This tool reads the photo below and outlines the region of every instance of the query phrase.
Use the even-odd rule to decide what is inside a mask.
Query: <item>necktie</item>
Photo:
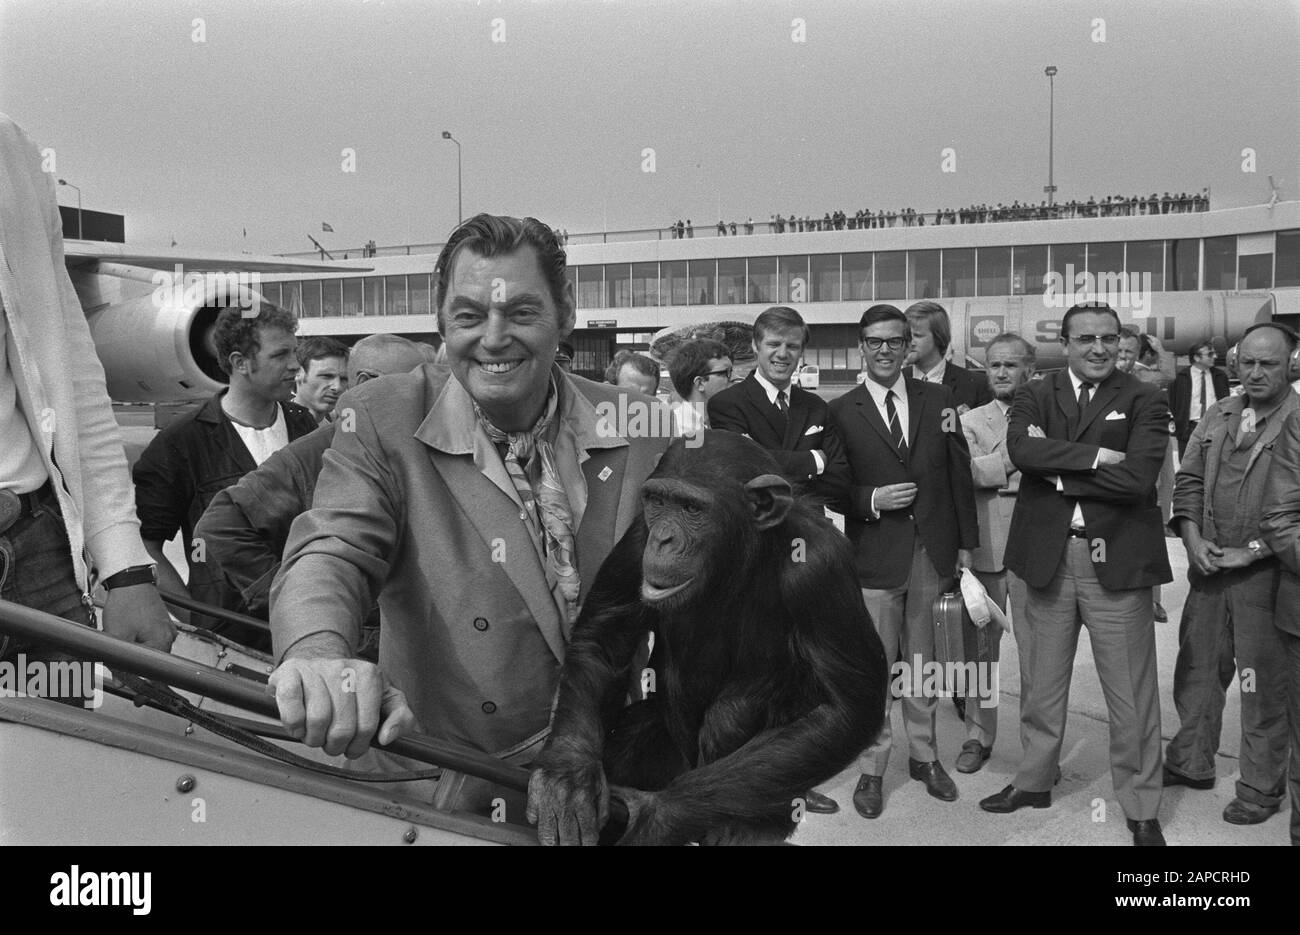
[[[1206,371],[1202,370],[1200,376],[1200,387],[1201,391],[1200,402],[1200,410],[1196,420],[1203,418],[1208,407],[1207,400],[1207,375]]]
[[[894,394],[893,390],[888,390],[885,399],[889,430],[899,454],[905,457],[907,453],[907,444],[894,403]]]
[[[1090,399],[1090,391],[1093,387],[1093,383],[1085,382],[1080,383],[1080,391],[1078,399],[1079,414],[1082,415],[1088,406]]]
[[[788,411],[788,405],[786,397],[786,390],[779,390],[777,396],[777,408],[782,414],[786,414]]]
[[[575,545],[572,512],[567,494],[559,478],[553,447],[544,434],[555,417],[558,401],[558,393],[553,383],[546,411],[530,431],[506,433],[493,425],[475,403],[475,411],[490,440],[496,445],[505,447],[503,462],[525,509],[525,522],[542,554],[548,582],[566,628],[576,621],[581,582],[574,555]]]

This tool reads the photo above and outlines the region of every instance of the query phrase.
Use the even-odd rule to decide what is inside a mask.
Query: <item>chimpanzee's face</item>
[[[716,602],[730,581],[743,582],[760,537],[783,522],[793,503],[790,483],[778,475],[764,472],[776,466],[753,441],[726,433],[705,434],[703,447],[687,448],[677,440],[642,489],[643,514],[648,532],[642,560],[641,602],[663,613],[674,612],[706,599]],[[753,478],[742,484],[736,476]]]

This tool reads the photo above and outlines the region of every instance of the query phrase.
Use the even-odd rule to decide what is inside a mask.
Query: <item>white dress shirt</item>
[[[1211,406],[1215,404],[1218,400],[1213,384],[1213,373],[1207,368],[1202,368],[1198,365],[1192,365],[1189,370],[1189,376],[1192,382],[1189,410],[1189,421],[1200,421]]]
[[[885,387],[869,377],[863,384],[875,404],[882,421],[888,430],[889,420],[886,405],[886,393],[891,390],[894,392],[894,406],[904,438],[909,436],[909,410],[905,379],[900,371],[893,386]],[[875,505],[875,491],[873,490],[870,507],[872,518],[878,518],[880,514]]]
[[[777,396],[780,390],[763,376],[760,370],[756,369],[752,372],[756,380],[763,389],[770,404],[776,406]],[[815,449],[811,451],[816,465],[816,473],[819,475],[823,473],[825,464],[824,456],[821,451]],[[793,381],[784,388],[786,397],[787,411],[790,404],[793,385]]]
[[[938,364],[932,369],[926,372],[914,364],[912,368],[914,379],[925,382],[942,384],[946,369],[946,361],[941,358]]]

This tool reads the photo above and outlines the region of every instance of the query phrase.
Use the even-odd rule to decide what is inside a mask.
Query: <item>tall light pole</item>
[[[1049,181],[1044,190],[1048,195],[1048,207],[1054,206],[1054,196],[1056,189],[1054,182],[1054,167],[1053,163],[1054,157],[1054,77],[1058,72],[1057,66],[1050,65],[1045,68],[1045,74],[1049,79]]]
[[[449,131],[442,131],[442,138],[451,141],[457,146],[458,154],[458,225],[463,222],[462,180],[461,169],[461,144],[453,136]]]
[[[77,239],[82,240],[82,200],[81,191],[79,187],[68,182],[64,179],[60,178],[57,183],[61,186],[65,186],[73,188],[77,193],[78,206],[77,207]]]

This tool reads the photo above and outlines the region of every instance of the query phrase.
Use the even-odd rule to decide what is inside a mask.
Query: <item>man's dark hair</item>
[[[622,350],[617,352],[605,372],[606,383],[616,384],[618,376],[624,365],[631,364],[635,370],[658,381],[660,374],[659,365],[652,359],[639,353],[628,350]]]
[[[1118,314],[1107,304],[1103,302],[1084,302],[1072,306],[1065,314],[1061,323],[1061,339],[1069,338],[1069,323],[1074,316],[1085,313],[1095,313],[1108,314],[1115,319],[1117,329],[1122,327]]]
[[[339,357],[346,361],[350,352],[349,347],[336,339],[326,336],[316,335],[299,339],[296,352],[297,359],[300,367],[305,373],[309,368],[309,364],[313,361],[331,357]]]
[[[910,321],[923,319],[928,322],[930,330],[936,349],[941,356],[945,355],[951,343],[951,326],[948,314],[944,308],[936,302],[926,300],[917,302],[907,308],[904,314]]]
[[[1217,356],[1217,351],[1212,341],[1208,340],[1203,340],[1193,344],[1189,349],[1188,354],[1189,362],[1194,362],[1196,357],[1201,350],[1207,349]]]
[[[1139,339],[1140,337],[1139,332],[1130,326],[1121,326],[1119,333],[1121,339]]]
[[[1294,352],[1300,344],[1300,335],[1295,330],[1280,322],[1262,322],[1251,326],[1242,334],[1242,340],[1256,330],[1267,328],[1271,328],[1280,332],[1283,336],[1289,352]]]
[[[911,336],[910,325],[905,314],[896,307],[888,304],[878,304],[870,307],[861,316],[859,324],[859,337],[862,338],[867,328],[883,322],[898,321],[904,325],[904,339],[909,341]]]
[[[754,324],[754,343],[760,343],[766,333],[776,331],[800,330],[802,334],[802,345],[807,346],[810,335],[810,330],[802,317],[795,309],[785,306],[774,306],[767,309],[758,316]]]
[[[692,391],[695,378],[704,376],[708,373],[710,362],[720,358],[730,359],[730,351],[720,342],[709,339],[695,339],[680,345],[669,362],[670,379],[674,388],[683,400],[687,399]]]
[[[261,347],[259,336],[259,328],[281,330],[291,335],[295,334],[298,326],[297,320],[291,312],[275,304],[262,300],[258,306],[258,314],[254,316],[247,315],[247,310],[236,306],[225,307],[218,315],[213,328],[213,339],[217,353],[219,366],[228,375],[232,374],[231,353],[240,352],[247,358],[254,358]]]
[[[454,230],[435,263],[436,311],[440,324],[449,286],[449,278],[457,255],[463,248],[485,258],[510,255],[529,245],[536,251],[540,269],[547,282],[558,313],[562,315],[566,305],[566,253],[554,230],[533,217],[519,218],[481,213],[464,222]]]

